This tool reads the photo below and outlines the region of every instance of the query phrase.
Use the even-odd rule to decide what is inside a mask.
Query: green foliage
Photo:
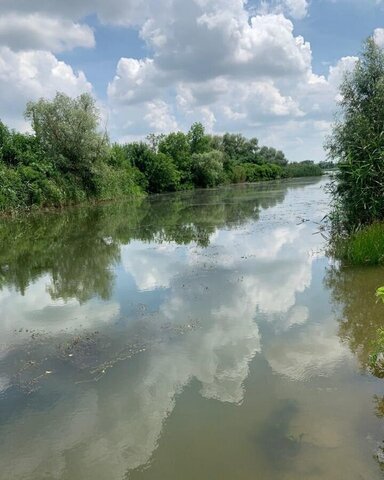
[[[326,147],[330,158],[338,162],[338,170],[331,190],[334,198],[334,205],[332,218],[334,228],[338,231],[352,232],[360,227],[374,222],[384,220],[384,69],[384,52],[375,42],[372,37],[365,42],[362,54],[353,71],[346,75],[340,89],[341,99],[340,106],[341,110],[339,118],[334,126],[332,135],[328,140]]]
[[[376,291],[376,297],[384,303],[384,287],[379,287]]]
[[[204,126],[200,123],[194,123],[191,127],[188,133],[188,137],[190,148],[191,154],[198,154],[205,153],[209,151],[210,140],[209,136],[205,134]]]
[[[265,146],[260,149],[259,153],[259,157],[262,163],[268,163],[275,164],[281,166],[285,166],[289,163],[285,156],[283,152],[270,147],[265,147]]]
[[[369,356],[369,365],[373,373],[377,376],[383,378],[384,376],[384,328],[377,328],[375,340],[372,342],[371,353]],[[384,287],[379,287],[376,291],[376,297],[384,303]]]
[[[247,173],[246,169],[244,165],[238,164],[240,165],[233,165],[229,173],[229,176],[231,183],[243,183],[247,181]]]
[[[281,177],[283,173],[283,169],[279,166],[274,164],[266,164],[260,165],[248,164],[244,164],[246,171],[246,175],[247,181],[252,182],[256,182],[260,180],[273,180]]]
[[[214,187],[224,182],[223,154],[219,151],[212,150],[211,152],[199,154],[195,153],[192,157],[192,172],[194,184],[199,187],[205,188],[208,187]]]
[[[284,176],[289,178],[298,177],[303,177],[322,176],[323,172],[322,168],[317,164],[312,161],[305,161],[301,162],[296,162],[290,163],[285,167],[284,172]]]
[[[188,133],[174,132],[167,135],[149,134],[146,142],[141,141],[125,144],[110,144],[107,135],[101,132],[99,124],[99,113],[94,99],[87,93],[73,99],[60,92],[51,100],[42,99],[28,104],[25,116],[30,120],[34,131],[33,135],[14,132],[0,121],[0,212],[36,207],[57,207],[92,200],[106,200],[128,196],[139,196],[146,192],[158,193],[202,187],[213,187],[228,183],[252,182],[281,178],[288,175],[285,168],[286,160],[283,152],[267,147],[260,147],[256,138],[247,139],[242,134],[207,135],[201,123],[194,123]]]
[[[180,174],[175,165],[170,157],[162,153],[152,154],[150,163],[147,164],[146,175],[148,179],[148,189],[150,193],[159,193],[178,190],[180,183]]]
[[[383,360],[382,356],[384,355],[384,328],[379,328],[376,332],[376,339],[372,342],[371,353],[369,356],[369,360],[368,364],[372,371],[376,376],[383,377],[384,375],[384,367]]]
[[[99,113],[96,107],[95,101],[90,94],[83,94],[76,98],[71,98],[64,94],[58,92],[52,101],[44,99],[28,103],[25,115],[26,119],[30,120],[37,139],[46,158],[51,159],[57,169],[65,173],[72,172],[82,179],[85,189],[93,193],[94,187],[93,176],[94,172],[93,167],[96,162],[107,155],[108,141],[106,135],[99,132]]]
[[[232,134],[226,133],[222,138],[220,148],[226,156],[231,162],[238,163],[261,163],[262,161],[259,155],[258,139],[254,138],[250,139],[249,140],[240,134]]]
[[[331,161],[322,161],[318,164],[321,169],[326,170],[333,170],[337,168],[337,166],[335,162]]]
[[[384,223],[374,223],[346,237],[341,237],[337,236],[334,241],[332,247],[333,253],[336,257],[341,259],[352,265],[380,265],[384,264]]]
[[[175,133],[171,133],[167,136],[163,136],[158,145],[158,151],[172,158],[173,162],[180,173],[180,181],[182,185],[190,184],[192,183],[191,170],[191,149],[190,138],[182,132],[177,132]]]
[[[107,200],[116,199],[125,196],[140,196],[143,191],[139,185],[138,176],[141,172],[136,172],[135,168],[128,165],[122,166],[119,168],[114,168],[105,163],[101,163],[97,169],[95,176],[95,182],[97,194],[97,198],[101,200]]]

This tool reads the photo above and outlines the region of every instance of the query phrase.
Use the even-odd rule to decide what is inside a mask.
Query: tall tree
[[[339,170],[336,181],[333,185],[332,190],[335,202],[333,215],[334,223],[347,231],[352,231],[362,225],[371,223],[377,220],[384,220],[384,52],[375,42],[373,38],[368,38],[365,43],[361,56],[353,70],[346,74],[340,88],[341,99],[339,116],[333,127],[333,131],[326,145],[328,152],[329,158],[339,162]]]
[[[30,120],[37,139],[46,155],[51,158],[57,167],[64,172],[70,172],[80,176],[85,186],[91,188],[92,170],[94,163],[105,155],[108,142],[107,136],[99,131],[99,112],[92,96],[88,94],[82,94],[76,98],[72,98],[62,93],[57,93],[53,100],[41,99],[36,102],[28,102],[25,117]]]

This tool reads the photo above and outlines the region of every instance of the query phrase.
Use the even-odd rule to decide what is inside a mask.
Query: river
[[[319,224],[329,208],[325,179],[294,180],[155,196],[142,199],[0,220],[0,479],[5,480],[335,480],[384,479],[380,461],[384,461],[384,414],[383,381],[372,376],[366,370],[371,340],[384,319],[384,306],[376,302],[374,292],[384,281],[382,268],[343,268],[327,256]]]

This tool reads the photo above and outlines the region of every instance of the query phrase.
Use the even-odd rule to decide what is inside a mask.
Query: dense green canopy
[[[106,200],[130,195],[135,196],[145,193],[157,193],[189,189],[196,187],[214,187],[222,184],[274,179],[290,176],[311,175],[321,174],[321,169],[314,165],[289,165],[283,153],[270,147],[260,147],[257,138],[248,139],[240,134],[208,135],[201,123],[194,123],[188,133],[176,132],[165,135],[149,135],[146,142],[135,142],[128,144],[110,144],[107,134],[100,127],[100,116],[94,99],[87,93],[74,98],[58,92],[54,99],[28,103],[25,116],[31,123],[34,134],[23,134],[11,131],[0,121],[0,211],[36,206],[60,206],[92,199]]]

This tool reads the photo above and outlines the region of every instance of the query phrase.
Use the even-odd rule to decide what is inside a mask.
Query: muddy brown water
[[[0,221],[0,478],[6,480],[257,480],[374,480],[384,478],[381,467],[384,456],[384,381],[371,376],[366,368],[372,339],[384,320],[384,306],[375,302],[374,291],[384,283],[383,268],[343,268],[326,256],[318,224],[328,211],[327,178],[286,181],[173,194],[145,199]]]

